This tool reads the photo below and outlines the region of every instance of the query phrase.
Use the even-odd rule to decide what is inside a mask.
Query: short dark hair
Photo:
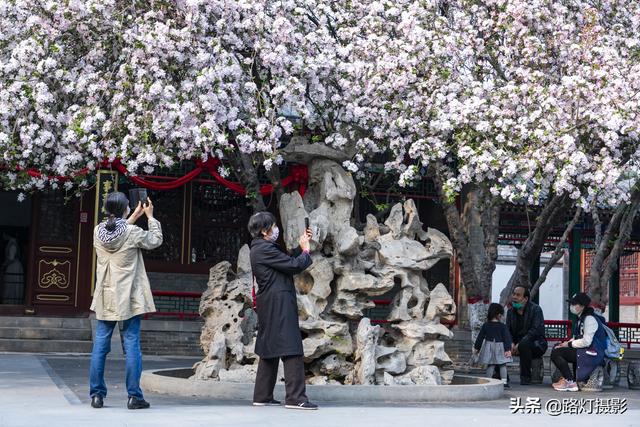
[[[274,215],[270,212],[266,211],[261,211],[252,215],[249,220],[248,225],[248,230],[252,237],[253,238],[257,238],[262,237],[262,232],[268,230],[276,223],[276,219]]]
[[[523,291],[523,296],[529,299],[530,301],[530,290],[529,288],[525,286],[520,285],[513,288],[514,290],[519,287],[522,288],[523,288],[524,292]]]
[[[118,218],[122,218],[129,204],[129,201],[123,192],[113,192],[108,194],[104,206],[104,208],[108,216],[107,223],[105,227],[108,231],[113,231],[116,227],[116,221]]]
[[[491,303],[488,309],[487,317],[487,321],[491,321],[497,318],[498,315],[503,315],[504,313],[504,309],[502,305],[497,303]]]

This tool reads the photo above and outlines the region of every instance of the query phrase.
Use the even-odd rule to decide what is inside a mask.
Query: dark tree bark
[[[619,205],[614,212],[604,232],[596,226],[596,240],[597,244],[589,276],[589,292],[592,299],[592,304],[604,311],[609,301],[609,283],[612,275],[618,267],[619,258],[630,237],[635,217],[640,207],[640,186],[636,185],[631,194],[629,202]],[[599,216],[596,211],[594,215],[594,222],[600,223]]]
[[[271,169],[266,172],[268,178],[273,186],[274,193],[276,196],[278,207],[281,198],[284,193],[284,187],[283,189],[280,173],[278,166],[274,164]]]
[[[467,306],[472,334],[472,341],[474,341],[482,324],[486,319],[486,314],[491,297],[491,286],[498,250],[497,246],[500,206],[499,201],[490,194],[488,190],[474,185],[465,186],[460,196],[461,212],[454,200],[450,200],[444,192],[444,183],[447,175],[445,167],[441,164],[436,164],[433,170],[432,177],[442,205],[449,230],[452,243],[456,251],[457,258],[460,268],[461,281],[465,289],[467,297]]]
[[[254,158],[250,155],[236,150],[234,153],[230,154],[227,158],[240,182],[245,188],[247,192],[246,194],[247,204],[252,208],[253,212],[264,211],[266,208],[264,201],[260,193],[260,184],[258,179],[257,168],[254,164]]]
[[[545,281],[550,271],[564,255],[564,251],[563,247],[567,240],[571,232],[582,215],[583,212],[582,208],[577,208],[573,218],[566,228],[551,257],[540,276],[533,285],[531,291],[531,297],[533,298],[538,292],[540,287]]]
[[[545,243],[554,225],[558,223],[566,212],[571,206],[571,201],[568,195],[556,195],[551,197],[543,207],[536,220],[535,226],[530,232],[522,246],[518,251],[515,270],[506,286],[500,294],[500,303],[506,306],[514,288],[521,286],[527,288],[531,288],[529,276],[531,270],[537,258],[539,258]]]

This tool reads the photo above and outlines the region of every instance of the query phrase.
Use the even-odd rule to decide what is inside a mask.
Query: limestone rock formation
[[[292,150],[309,160],[309,186],[303,198],[296,192],[283,195],[279,205],[282,231],[286,249],[290,251],[296,248],[304,226],[304,219],[309,218],[313,234],[311,248],[312,266],[294,278],[307,375],[309,384],[449,384],[453,377],[452,363],[444,350],[444,341],[453,337],[452,332],[440,322],[455,319],[456,304],[443,284],[429,284],[424,273],[440,261],[452,258],[452,246],[445,235],[431,227],[424,230],[413,200],[394,205],[383,225],[372,215],[367,215],[365,228],[359,232],[351,222],[356,187],[351,175],[335,162],[314,153],[321,147],[299,147]],[[200,312],[205,321],[201,336],[201,345],[206,357],[195,365],[195,378],[245,382],[253,380],[258,359],[254,353],[257,317],[251,306],[252,275],[249,259],[249,247],[240,249],[236,273],[226,261],[211,267],[208,288],[201,299]],[[375,306],[375,299],[392,301],[386,309]],[[372,309],[377,310],[379,319],[375,323],[368,318]]]

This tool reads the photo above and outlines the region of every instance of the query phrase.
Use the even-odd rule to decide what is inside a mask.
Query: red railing
[[[182,320],[188,319],[193,320],[199,318],[198,308],[202,293],[196,292],[159,291],[158,291],[151,291],[158,311],[153,313],[149,313],[144,316],[145,319],[152,318],[157,316],[162,317],[173,317]]]
[[[617,332],[618,339],[621,344],[627,344],[627,348],[630,349],[632,344],[640,345],[640,324],[636,323],[612,322],[608,322],[607,325],[615,332]]]
[[[545,336],[548,341],[564,341],[569,339],[572,335],[572,322],[569,320],[544,320],[545,330]]]
[[[190,319],[193,320],[199,318],[198,308],[202,293],[198,292],[156,291],[151,291],[159,311],[145,315],[145,319],[158,316],[163,317],[174,317],[180,320]],[[640,345],[640,324],[635,323],[609,322],[606,324],[618,334],[620,343],[626,344],[628,349],[633,345]],[[545,320],[545,334],[548,341],[561,341],[568,340],[572,335],[572,322],[569,320]],[[393,302],[388,299],[376,299],[371,301],[377,306],[387,306]],[[372,319],[370,323],[377,324],[386,324],[390,322],[386,319]],[[457,322],[451,321],[441,320],[441,323],[450,326],[454,325]]]
[[[617,333],[618,339],[621,344],[626,344],[627,348],[630,349],[632,345],[640,345],[640,323],[607,322],[607,326],[608,326]],[[545,320],[545,334],[548,341],[564,341],[570,339],[572,336],[572,322],[568,320]]]

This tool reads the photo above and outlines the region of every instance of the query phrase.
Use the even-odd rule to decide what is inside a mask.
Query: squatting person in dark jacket
[[[256,298],[257,303],[258,329],[255,351],[260,358],[254,390],[253,405],[258,406],[278,405],[281,403],[272,397],[277,378],[279,359],[283,360],[286,392],[285,407],[291,409],[317,409],[317,405],[309,402],[306,393],[302,338],[299,326],[296,293],[292,275],[300,273],[313,264],[309,254],[311,233],[308,229],[299,239],[301,253],[295,257],[291,257],[282,252],[275,244],[280,233],[274,217],[270,212],[258,212],[249,219],[248,229],[253,239],[251,243],[250,258],[253,274],[258,288]]]
[[[532,383],[531,374],[531,367],[533,358],[541,358],[547,349],[548,345],[545,337],[544,320],[543,312],[540,306],[530,301],[530,291],[526,288],[519,286],[513,289],[512,298],[512,306],[507,313],[506,324],[510,332],[513,339],[512,349],[512,356],[520,356],[520,379],[521,385],[528,385]]]

